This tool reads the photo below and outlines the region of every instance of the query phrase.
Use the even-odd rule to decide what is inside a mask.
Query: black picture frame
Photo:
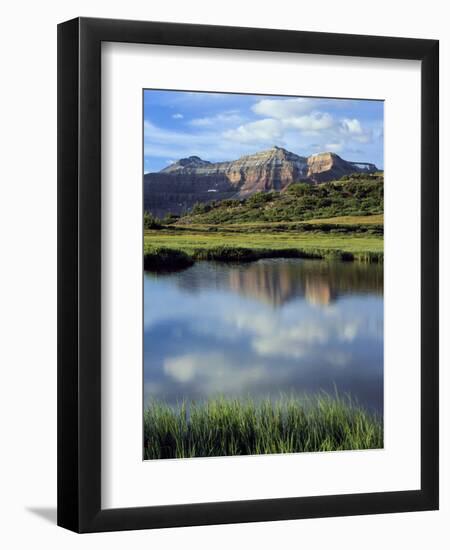
[[[430,510],[438,509],[439,478],[438,417],[438,164],[439,115],[438,110],[438,41],[431,40],[182,24],[85,18],[77,18],[58,25],[58,525],[77,532],[89,532],[262,521]],[[101,127],[101,45],[102,41],[301,53],[417,60],[421,62],[421,490],[178,505],[126,508],[101,510]]]

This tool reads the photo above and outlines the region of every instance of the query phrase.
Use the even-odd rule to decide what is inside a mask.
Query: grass
[[[144,269],[148,271],[170,271],[182,269],[189,267],[194,263],[193,258],[181,250],[173,249],[162,246],[158,247],[147,247],[144,248]]]
[[[329,218],[323,218],[308,220],[307,223],[314,224],[326,223],[335,224],[340,224],[344,225],[349,224],[351,225],[356,224],[378,224],[382,225],[384,222],[384,214],[372,214],[374,215],[360,216],[340,216]]]
[[[267,221],[263,223],[258,221],[237,223],[229,223],[221,225],[216,225],[196,223],[185,224],[183,218],[176,222],[176,227],[183,228],[195,228],[199,230],[205,230],[210,231],[216,228],[241,231],[259,229],[264,227],[266,228],[275,229],[278,227],[284,227],[295,230],[299,225],[304,226],[320,226],[324,225],[337,226],[348,226],[353,229],[358,227],[383,226],[384,218],[383,213],[363,216],[339,216],[328,218],[317,218],[299,221],[279,221],[271,222]]]
[[[370,414],[353,403],[350,398],[332,397],[326,394],[301,398],[282,396],[275,402],[269,400],[255,401],[249,398],[244,400],[219,398],[200,403],[183,403],[174,407],[161,402],[152,402],[144,412],[144,459],[180,458],[246,455],[372,449],[383,448],[383,424],[381,419]]]
[[[164,268],[164,264],[168,261],[168,267],[176,267],[177,259],[180,268],[187,267],[195,260],[248,261],[270,257],[296,257],[363,261],[368,262],[381,262],[383,258],[383,238],[377,235],[356,234],[346,235],[326,233],[283,232],[277,233],[215,231],[211,232],[195,229],[179,229],[173,226],[169,229],[145,231],[144,240],[144,268],[152,269]],[[161,256],[158,264],[157,255]]]
[[[373,223],[339,223],[316,220],[313,223],[308,221],[296,222],[266,222],[268,223],[255,222],[239,224],[226,224],[222,225],[218,224],[213,225],[199,224],[183,225],[178,223],[172,226],[166,226],[166,229],[203,232],[238,233],[246,234],[251,233],[269,233],[292,232],[297,234],[302,233],[316,233],[347,234],[351,235],[362,234],[383,236],[384,230],[383,224]]]

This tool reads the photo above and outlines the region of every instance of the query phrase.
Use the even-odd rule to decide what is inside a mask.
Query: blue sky
[[[212,162],[232,160],[277,145],[302,156],[306,156],[323,151],[333,151],[346,160],[375,163],[379,168],[384,168],[383,153],[383,102],[379,101],[236,94],[144,90],[144,172],[158,171],[179,158],[195,155]]]

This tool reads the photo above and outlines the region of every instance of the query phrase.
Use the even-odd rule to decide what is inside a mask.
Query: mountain
[[[241,199],[262,191],[282,191],[294,182],[322,183],[354,173],[371,173],[377,171],[377,167],[370,163],[359,163],[346,161],[331,151],[305,157],[299,156],[280,147],[275,146],[271,149],[244,156],[235,161],[212,163],[196,156],[180,159],[157,173],[144,174],[144,209],[159,217],[169,212],[179,214],[186,212],[195,204],[227,199]]]

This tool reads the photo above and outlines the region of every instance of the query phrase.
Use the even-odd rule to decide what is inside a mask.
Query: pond
[[[198,262],[186,270],[168,274],[144,273],[144,403],[154,398],[172,404],[185,400],[200,400],[220,395],[227,397],[277,398],[281,394],[315,394],[320,391],[351,395],[362,407],[382,415],[383,411],[383,265],[296,259],[264,259],[253,263],[233,264]]]

